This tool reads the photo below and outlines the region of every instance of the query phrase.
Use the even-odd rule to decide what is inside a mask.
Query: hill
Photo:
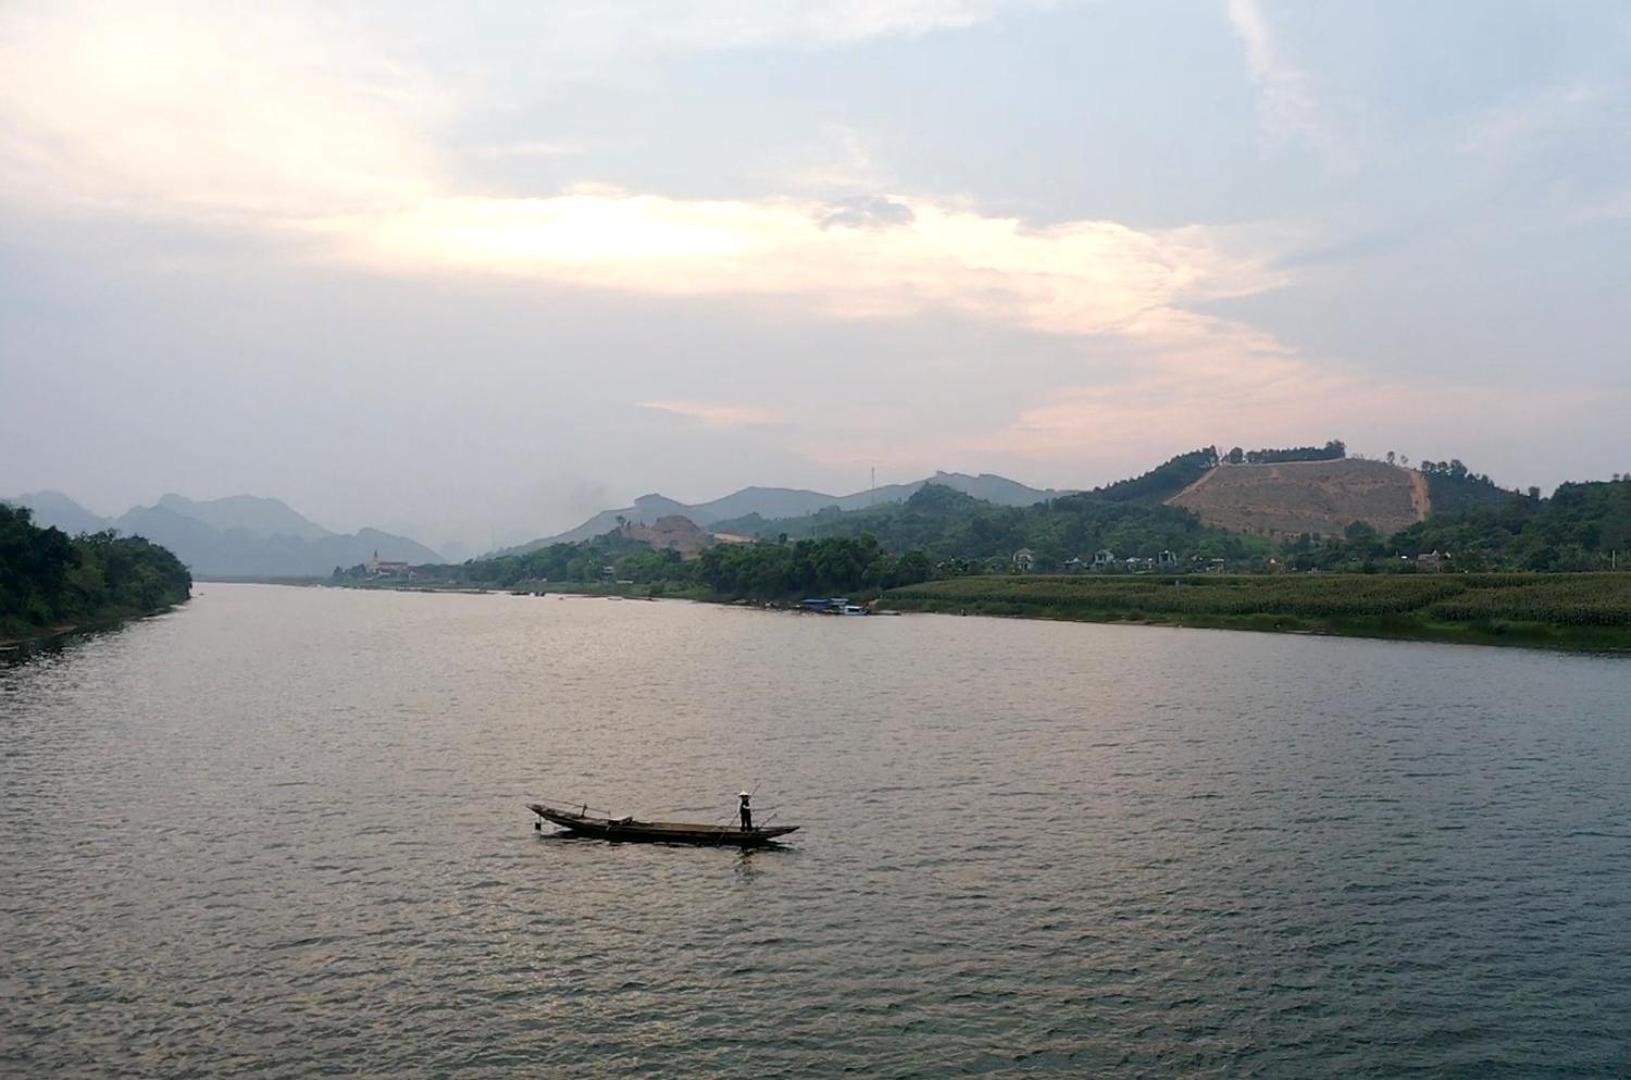
[[[1107,549],[1120,558],[1155,558],[1165,550],[1187,561],[1194,557],[1248,560],[1268,552],[1269,544],[1205,526],[1193,513],[1171,506],[1105,498],[1095,493],[1072,494],[1022,507],[1000,506],[938,484],[927,484],[905,501],[848,511],[831,508],[799,518],[747,521],[736,531],[773,542],[784,535],[791,541],[873,537],[889,552],[920,550],[937,562],[1007,566],[1017,551],[1028,549],[1035,568],[1058,568],[1072,559],[1091,560],[1096,552]]]
[[[147,538],[172,550],[197,575],[205,577],[236,577],[267,578],[328,576],[336,566],[350,566],[368,561],[376,552],[382,560],[415,563],[440,562],[436,552],[410,539],[370,528],[346,536],[322,530],[317,536],[261,531],[241,526],[221,528],[172,508],[178,503],[137,508],[120,517],[116,524],[122,532]],[[280,528],[287,515],[300,516],[279,502],[282,511],[260,508],[248,520],[262,528]],[[218,520],[234,520],[229,509],[212,515]]]
[[[35,522],[71,535],[109,530],[150,540],[172,551],[194,574],[207,577],[259,577],[270,578],[328,576],[336,566],[350,566],[367,561],[376,551],[382,560],[421,563],[442,561],[436,552],[408,538],[365,527],[355,534],[337,534],[311,521],[278,499],[242,495],[210,500],[194,500],[168,493],[153,506],[135,507],[113,520],[100,517],[60,492],[37,492],[2,501],[29,509]]]
[[[621,535],[626,538],[646,544],[654,550],[671,550],[676,552],[684,559],[693,559],[714,542],[712,536],[687,518],[679,515],[671,515],[660,518],[651,525],[627,523],[621,528]]]
[[[176,494],[167,494],[158,499],[157,507],[200,522],[222,531],[243,530],[258,536],[289,536],[307,540],[318,540],[335,534],[309,520],[278,499],[241,495],[201,501],[192,500]]]
[[[192,579],[171,551],[137,538],[118,538],[105,531],[92,531],[72,538],[60,529],[35,526],[28,508],[0,505],[0,639],[27,639],[47,636],[69,629],[152,613],[188,599]]]
[[[1387,536],[1425,519],[1432,507],[1428,482],[1422,474],[1379,461],[1343,459],[1319,461],[1291,461],[1262,464],[1218,464],[1166,503],[1193,512],[1206,524],[1221,529],[1276,538],[1312,534],[1318,536],[1340,535],[1353,522],[1361,522]]]
[[[757,522],[807,516],[832,507],[842,510],[858,510],[877,505],[903,502],[927,484],[936,484],[1000,506],[1026,506],[1073,493],[1051,489],[1036,489],[1001,476],[937,472],[931,477],[909,483],[893,484],[841,496],[800,489],[752,486],[708,502],[688,505],[655,493],[640,497],[631,507],[602,511],[572,530],[499,551],[499,555],[524,554],[557,543],[579,543],[618,528],[621,523],[650,524],[666,516],[682,516],[702,527],[730,533],[752,533]]]
[[[32,521],[40,528],[56,528],[71,536],[98,531],[111,527],[108,520],[87,509],[63,493],[52,491],[39,491],[1,500],[5,504],[25,508],[31,512]]]

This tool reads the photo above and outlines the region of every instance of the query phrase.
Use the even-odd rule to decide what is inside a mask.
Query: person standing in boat
[[[752,831],[752,812],[750,804],[751,794],[743,790],[739,795],[739,809],[742,831]]]

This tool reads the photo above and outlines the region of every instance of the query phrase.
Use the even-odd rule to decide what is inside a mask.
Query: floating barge
[[[750,847],[772,844],[779,838],[797,830],[797,825],[762,827],[750,829],[707,824],[639,821],[631,817],[620,818],[598,817],[582,812],[557,809],[541,804],[528,804],[528,808],[539,817],[534,828],[541,828],[543,820],[557,825],[573,834],[612,841]]]

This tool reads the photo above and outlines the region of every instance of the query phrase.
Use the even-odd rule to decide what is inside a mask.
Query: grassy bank
[[[1583,573],[1577,574],[1383,575],[1303,575],[1144,577],[1014,575],[959,578],[890,590],[881,598],[884,606],[904,610],[1101,622],[1126,622],[1531,646],[1631,653],[1631,574]]]

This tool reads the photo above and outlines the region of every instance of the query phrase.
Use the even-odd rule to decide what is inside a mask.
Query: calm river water
[[[0,1072],[309,1075],[892,1075],[1625,1075],[1631,1072],[1631,662],[1452,646],[944,617],[832,619],[678,603],[381,593],[205,584],[185,609],[0,669]],[[532,831],[525,799],[558,795],[645,816],[724,821],[741,786],[758,789],[759,818],[803,825],[788,850],[748,853],[565,840]]]

